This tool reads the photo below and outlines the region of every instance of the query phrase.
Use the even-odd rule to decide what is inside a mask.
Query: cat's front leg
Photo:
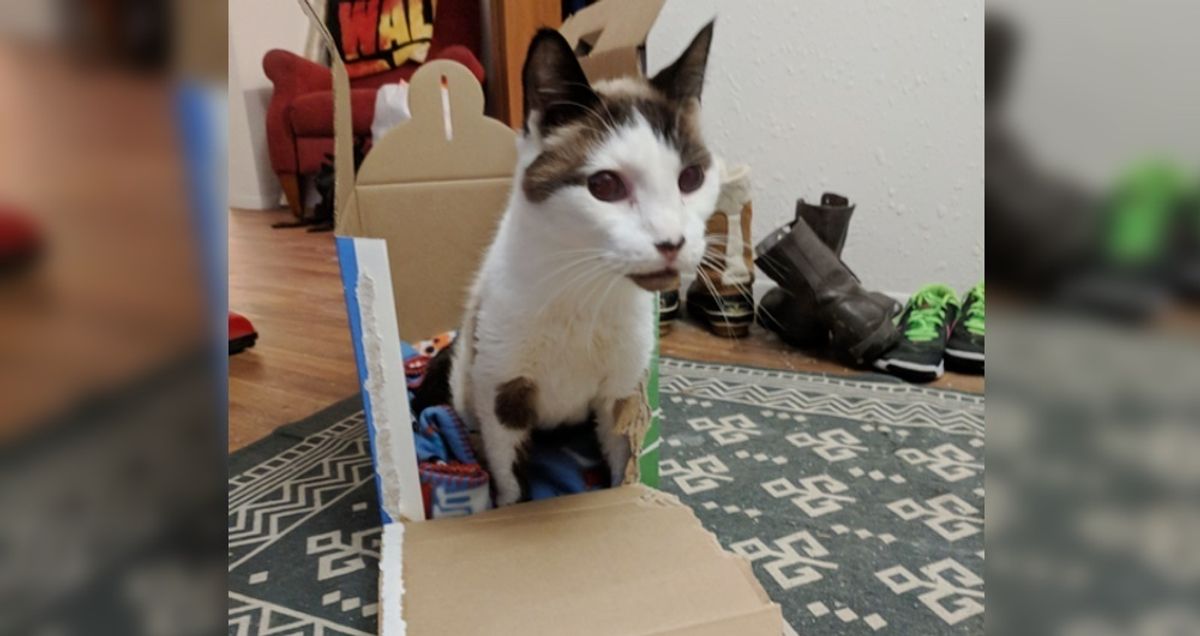
[[[527,460],[527,447],[529,439],[529,431],[509,429],[495,417],[483,418],[481,429],[485,456],[494,490],[495,504],[498,507],[516,503],[526,496],[528,485],[525,481],[524,467]]]
[[[620,400],[604,400],[596,410],[597,436],[602,452],[610,470],[611,485],[615,487],[623,483],[627,467],[631,454],[629,439],[622,433],[617,431],[617,422],[619,414],[624,410],[624,399]]]
[[[495,503],[497,507],[512,504],[528,497],[528,488],[526,468],[529,438],[537,419],[535,407],[536,387],[530,380],[522,377],[503,383],[496,388],[492,412],[480,414],[484,451],[495,492]]]

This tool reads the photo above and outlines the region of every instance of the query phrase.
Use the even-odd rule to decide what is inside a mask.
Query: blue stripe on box
[[[366,388],[368,370],[363,343],[362,318],[357,293],[359,271],[354,237],[339,237],[335,239],[346,305],[352,345],[354,351],[370,444],[375,467],[379,466],[374,422],[372,412],[370,396]],[[382,523],[386,525],[393,521],[387,513],[381,499],[379,509]],[[375,477],[378,496],[382,498],[383,488],[377,468]]]

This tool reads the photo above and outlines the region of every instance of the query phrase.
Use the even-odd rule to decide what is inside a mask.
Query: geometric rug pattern
[[[768,594],[782,606],[786,621],[799,634],[983,634],[983,494],[983,396],[912,386],[881,376],[851,378],[773,371],[662,358],[660,384],[662,418],[661,487],[686,502],[726,548],[748,559]],[[229,633],[238,635],[295,634],[375,634],[379,528],[374,481],[360,400],[355,396],[230,456],[229,499]]]

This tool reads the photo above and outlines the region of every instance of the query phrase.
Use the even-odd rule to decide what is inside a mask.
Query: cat
[[[624,400],[642,398],[638,385],[646,375],[654,343],[655,292],[674,286],[680,273],[695,268],[705,252],[705,223],[714,210],[719,190],[718,165],[700,135],[700,100],[713,30],[712,22],[697,35],[679,59],[652,78],[622,78],[590,84],[568,43],[556,30],[538,31],[529,46],[523,72],[525,126],[518,142],[518,162],[509,203],[471,289],[459,337],[450,355],[449,388],[454,408],[482,435],[483,454],[493,480],[496,506],[511,504],[527,496],[523,475],[524,458],[531,431],[592,420],[614,485],[621,483],[630,454],[629,442],[614,430],[615,415]]]

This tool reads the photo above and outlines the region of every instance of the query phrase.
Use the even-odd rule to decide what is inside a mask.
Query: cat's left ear
[[[671,99],[682,102],[693,98],[699,100],[702,92],[708,56],[712,40],[715,20],[706,25],[696,36],[681,56],[673,63],[661,71],[651,80],[651,84],[667,95]]]

